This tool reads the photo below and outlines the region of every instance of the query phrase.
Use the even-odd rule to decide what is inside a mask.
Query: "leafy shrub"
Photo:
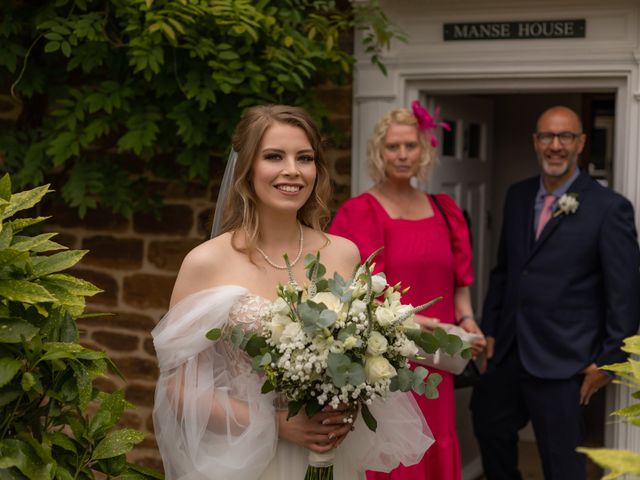
[[[640,475],[640,453],[622,449],[590,448],[579,448],[578,451],[587,454],[595,463],[611,471],[602,480],[610,480],[625,474]],[[613,382],[629,387],[633,392],[631,396],[635,399],[640,399],[640,361],[629,356],[626,362],[604,366],[603,369],[608,370],[616,374],[618,378]],[[636,426],[640,426],[640,403],[635,403],[629,406],[613,411],[611,415],[619,417],[621,421]],[[622,350],[634,356],[640,355],[640,334],[625,339]]]
[[[147,169],[162,177],[208,180],[213,153],[220,155],[228,148],[231,132],[244,108],[254,104],[283,103],[302,105],[321,118],[323,112],[313,87],[326,79],[337,81],[348,76],[353,61],[351,41],[342,41],[356,28],[365,28],[363,49],[381,67],[380,50],[399,34],[392,28],[377,1],[355,2],[324,0],[44,0],[36,2],[5,0],[0,8],[0,85],[10,86],[15,101],[24,103],[24,113],[16,124],[0,130],[0,152],[16,185],[39,185],[53,169],[60,175],[60,191],[64,200],[82,214],[98,205],[126,215],[149,206],[142,172]]]
[[[51,240],[55,233],[28,235],[24,231],[47,218],[13,218],[16,213],[35,206],[49,190],[48,185],[12,195],[9,174],[0,178],[0,480],[49,480],[94,479],[96,472],[102,472],[108,478],[139,480],[163,477],[149,469],[128,463],[124,455],[143,439],[143,433],[134,430],[114,428],[126,408],[131,407],[120,390],[111,394],[98,391],[92,382],[110,368],[117,371],[109,358],[102,352],[91,350],[80,345],[76,319],[84,313],[85,297],[101,292],[95,285],[62,272],[81,260],[86,251],[70,250]]]

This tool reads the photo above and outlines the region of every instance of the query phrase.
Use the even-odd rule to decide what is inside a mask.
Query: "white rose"
[[[366,304],[362,301],[358,299],[355,299],[351,304],[350,310],[350,314],[355,316],[366,311]]]
[[[390,309],[380,306],[375,310],[375,315],[377,322],[380,326],[388,326],[392,324],[395,319],[395,317],[393,313]]]
[[[293,322],[287,315],[276,314],[268,324],[267,322],[267,327],[271,334],[271,338],[274,343],[279,343],[282,334],[285,328],[289,324]]]
[[[566,214],[575,213],[578,207],[579,203],[575,197],[571,195],[564,194],[560,198],[558,202],[558,206],[561,211]]]
[[[418,354],[419,350],[416,345],[411,339],[405,338],[403,342],[400,345],[398,349],[399,352],[402,356],[411,358],[416,356]]]
[[[375,356],[371,357],[366,357],[364,369],[367,382],[371,383],[375,383],[379,381],[389,379],[395,376],[397,373],[394,367],[382,356]]]
[[[366,354],[373,356],[380,355],[386,352],[388,345],[388,341],[383,335],[376,331],[373,331],[370,336],[368,340]]]
[[[333,294],[329,292],[320,292],[315,295],[311,300],[316,303],[322,303],[326,305],[327,309],[331,310],[337,313],[341,312],[343,305],[340,301],[340,299]]]
[[[288,305],[285,300],[280,297],[278,297],[274,303],[273,301],[272,307],[272,311],[277,314],[286,315],[290,314],[290,309]]]
[[[280,343],[291,343],[299,334],[302,330],[300,324],[296,322],[291,322],[285,326],[283,331],[282,331],[280,339]]]
[[[373,292],[377,295],[381,294],[387,285],[387,282],[385,277],[381,274],[376,274],[371,277],[372,288]]]

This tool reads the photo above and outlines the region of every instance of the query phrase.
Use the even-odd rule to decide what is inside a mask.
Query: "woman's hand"
[[[469,333],[478,335],[482,335],[482,338],[475,340],[471,343],[472,353],[472,358],[474,359],[486,349],[487,343],[483,333],[478,325],[472,317],[466,317],[459,325],[462,329]]]
[[[414,322],[419,325],[420,325],[421,329],[431,332],[436,328],[440,326],[440,320],[436,318],[431,317],[427,317],[419,314],[414,314]]]
[[[358,413],[357,408],[344,406],[340,406],[337,410],[327,407],[322,411],[311,417],[307,416],[303,409],[295,416],[287,419],[287,411],[277,411],[279,436],[283,439],[318,453],[324,453],[338,446],[352,429]],[[351,417],[351,422],[346,421]]]

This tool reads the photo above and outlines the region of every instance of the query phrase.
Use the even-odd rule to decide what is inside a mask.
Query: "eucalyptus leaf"
[[[367,404],[361,404],[361,411],[362,417],[365,423],[370,430],[374,432],[377,430],[377,421],[373,415],[370,411]]]

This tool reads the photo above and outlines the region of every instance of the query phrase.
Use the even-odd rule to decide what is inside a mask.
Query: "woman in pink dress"
[[[425,328],[432,329],[439,323],[456,323],[468,332],[481,333],[473,315],[469,287],[473,280],[471,261],[472,256],[468,229],[463,214],[452,198],[445,194],[431,196],[411,186],[412,177],[426,179],[434,166],[435,158],[435,141],[431,136],[436,125],[426,111],[414,101],[413,111],[402,109],[391,111],[379,120],[368,143],[368,159],[370,172],[375,184],[369,191],[347,201],[339,208],[329,232],[351,239],[358,247],[363,260],[378,248],[385,247],[376,258],[376,270],[385,272],[389,285],[398,282],[411,287],[403,300],[414,305],[422,304],[438,296],[443,296],[443,300],[426,311],[429,317],[417,316],[416,321]],[[416,399],[435,437],[435,444],[428,449],[421,462],[409,467],[401,465],[390,473],[367,472],[367,480],[459,480],[461,476],[460,452],[455,426],[455,407],[453,375],[447,372],[433,369],[442,375],[444,381],[438,386],[439,398],[432,400],[416,395]],[[484,348],[484,339],[473,345],[475,354]]]

